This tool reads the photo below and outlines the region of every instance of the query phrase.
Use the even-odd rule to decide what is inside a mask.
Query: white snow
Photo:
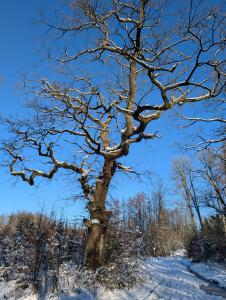
[[[94,224],[100,224],[100,221],[97,219],[91,219],[91,223]]]
[[[190,266],[190,269],[206,279],[210,281],[218,282],[219,286],[226,288],[226,264],[224,267],[222,264],[214,263],[206,263],[208,264],[200,263],[195,263]]]
[[[187,251],[186,250],[182,248],[183,249],[179,249],[172,253],[172,256],[186,256],[187,255]]]
[[[141,265],[142,270],[148,275],[149,279],[142,286],[128,290],[105,291],[99,292],[97,299],[102,300],[167,300],[217,300],[224,299],[222,297],[206,294],[199,286],[208,284],[199,279],[188,270],[187,266],[191,265],[190,262],[187,258],[176,256],[178,257],[172,257],[162,258],[164,257],[150,258],[146,259]]]
[[[32,292],[32,290],[30,287],[24,290],[25,289],[18,288],[18,285],[15,279],[11,281],[6,282],[2,281],[0,283],[0,300],[6,299],[9,300],[18,300],[16,299],[25,300],[38,300],[38,296]]]
[[[129,289],[123,289],[111,291],[103,288],[98,288],[95,296],[85,289],[76,288],[76,282],[73,290],[62,287],[63,292],[65,293],[48,295],[44,298],[47,300],[117,300],[204,300],[222,300],[223,298],[219,296],[208,294],[200,286],[206,286],[209,284],[201,279],[196,277],[190,270],[191,269],[196,272],[205,277],[219,282],[223,286],[226,281],[226,273],[222,266],[215,264],[192,264],[191,261],[183,256],[184,251],[180,250],[173,254],[176,256],[166,257],[152,257],[140,261],[140,267],[145,275],[145,281],[140,286]],[[26,300],[35,300],[39,298],[33,294],[30,288],[23,291],[16,291],[16,281],[6,282],[0,281],[0,299],[17,300],[15,299]],[[5,294],[7,298],[3,298]]]

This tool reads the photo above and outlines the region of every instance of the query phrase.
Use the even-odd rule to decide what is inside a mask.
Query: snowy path
[[[135,288],[128,291],[126,290],[120,290],[113,292],[104,292],[99,295],[97,299],[104,300],[162,300],[160,299],[169,300],[211,300],[218,300],[226,298],[226,290],[220,288],[221,296],[214,295],[214,288],[205,281],[199,278],[189,270],[190,261],[182,257],[166,257],[168,258],[159,257],[157,258],[149,258],[140,264],[142,269],[149,277],[149,279],[145,285],[139,288]]]

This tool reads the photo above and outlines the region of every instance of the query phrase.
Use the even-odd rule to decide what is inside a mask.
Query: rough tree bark
[[[86,248],[85,259],[85,263],[92,268],[98,267],[104,264],[105,244],[105,238],[108,225],[112,212],[106,209],[106,199],[111,179],[114,174],[116,169],[116,165],[115,161],[110,159],[106,159],[104,163],[103,172],[97,179],[96,186],[93,197],[87,205],[88,210],[90,215],[90,220],[84,219],[84,223],[88,229],[87,243]]]

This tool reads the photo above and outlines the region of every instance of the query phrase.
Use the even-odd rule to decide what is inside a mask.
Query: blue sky
[[[0,24],[1,36],[0,59],[0,84],[1,114],[14,116],[15,114],[23,117],[25,113],[20,104],[23,102],[23,97],[19,96],[20,92],[17,87],[23,73],[30,73],[41,72],[43,67],[40,63],[40,33],[43,32],[43,25],[33,22],[39,18],[39,10],[46,6],[47,14],[54,11],[55,6],[60,5],[58,1],[48,0],[44,1],[38,0],[9,0],[7,1],[0,1]],[[50,181],[44,179],[37,185],[32,187],[22,182],[20,179],[16,180],[10,176],[8,170],[1,168],[0,177],[0,189],[1,193],[0,200],[0,214],[7,214],[20,210],[35,211],[39,211],[43,208],[47,212],[53,209],[59,212],[63,209],[66,216],[70,218],[76,217],[82,218],[85,213],[84,208],[85,204],[81,203],[74,203],[70,198],[76,191],[76,184],[72,182],[68,178],[61,175]],[[173,115],[166,113],[160,121],[154,126],[158,129],[163,138],[144,144],[134,146],[131,150],[129,161],[140,170],[146,169],[161,177],[167,185],[169,185],[172,160],[181,154],[175,145],[178,140],[182,141],[185,133],[178,129],[178,123],[175,122]],[[145,191],[149,193],[150,189],[147,185],[147,181],[142,183],[126,177],[118,176],[112,184],[118,188],[113,188],[111,192],[111,197],[116,197],[120,199],[135,195],[138,191]],[[171,201],[169,205],[173,204],[177,197],[176,195],[170,197]]]

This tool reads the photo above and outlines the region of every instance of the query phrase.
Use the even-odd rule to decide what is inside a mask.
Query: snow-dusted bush
[[[90,270],[68,263],[63,264],[60,269],[59,284],[58,290],[64,292],[68,290],[77,291],[77,289],[84,290],[88,291],[94,295],[99,287],[103,287],[110,290],[122,288],[128,288],[133,287],[140,284],[144,280],[144,276],[141,272],[138,267],[138,261],[134,259],[128,258],[120,258],[116,261],[108,264],[96,270]]]
[[[77,292],[79,290],[85,290],[91,293],[91,294],[95,294],[96,291],[99,286],[99,284],[96,278],[97,278],[97,273],[98,271],[89,270],[84,267],[78,266],[71,262],[68,262],[61,265],[59,275],[58,290],[64,293],[66,293],[68,290]]]
[[[50,218],[40,214],[18,213],[9,217],[1,227],[0,234],[0,266],[2,270],[0,276],[6,280],[20,279],[32,283],[35,289],[39,290],[51,285],[53,290],[58,288],[59,272],[60,266],[65,262],[71,261],[76,265],[81,264],[83,259],[84,231],[71,226],[69,227],[66,223],[61,220],[57,220],[53,217]]]
[[[143,280],[143,275],[139,269],[138,266],[137,260],[136,260],[132,258],[120,258],[114,262],[108,264],[108,265],[101,268],[97,270],[96,274],[96,278],[99,283],[106,288],[111,290],[121,288],[130,288],[140,284]]]

